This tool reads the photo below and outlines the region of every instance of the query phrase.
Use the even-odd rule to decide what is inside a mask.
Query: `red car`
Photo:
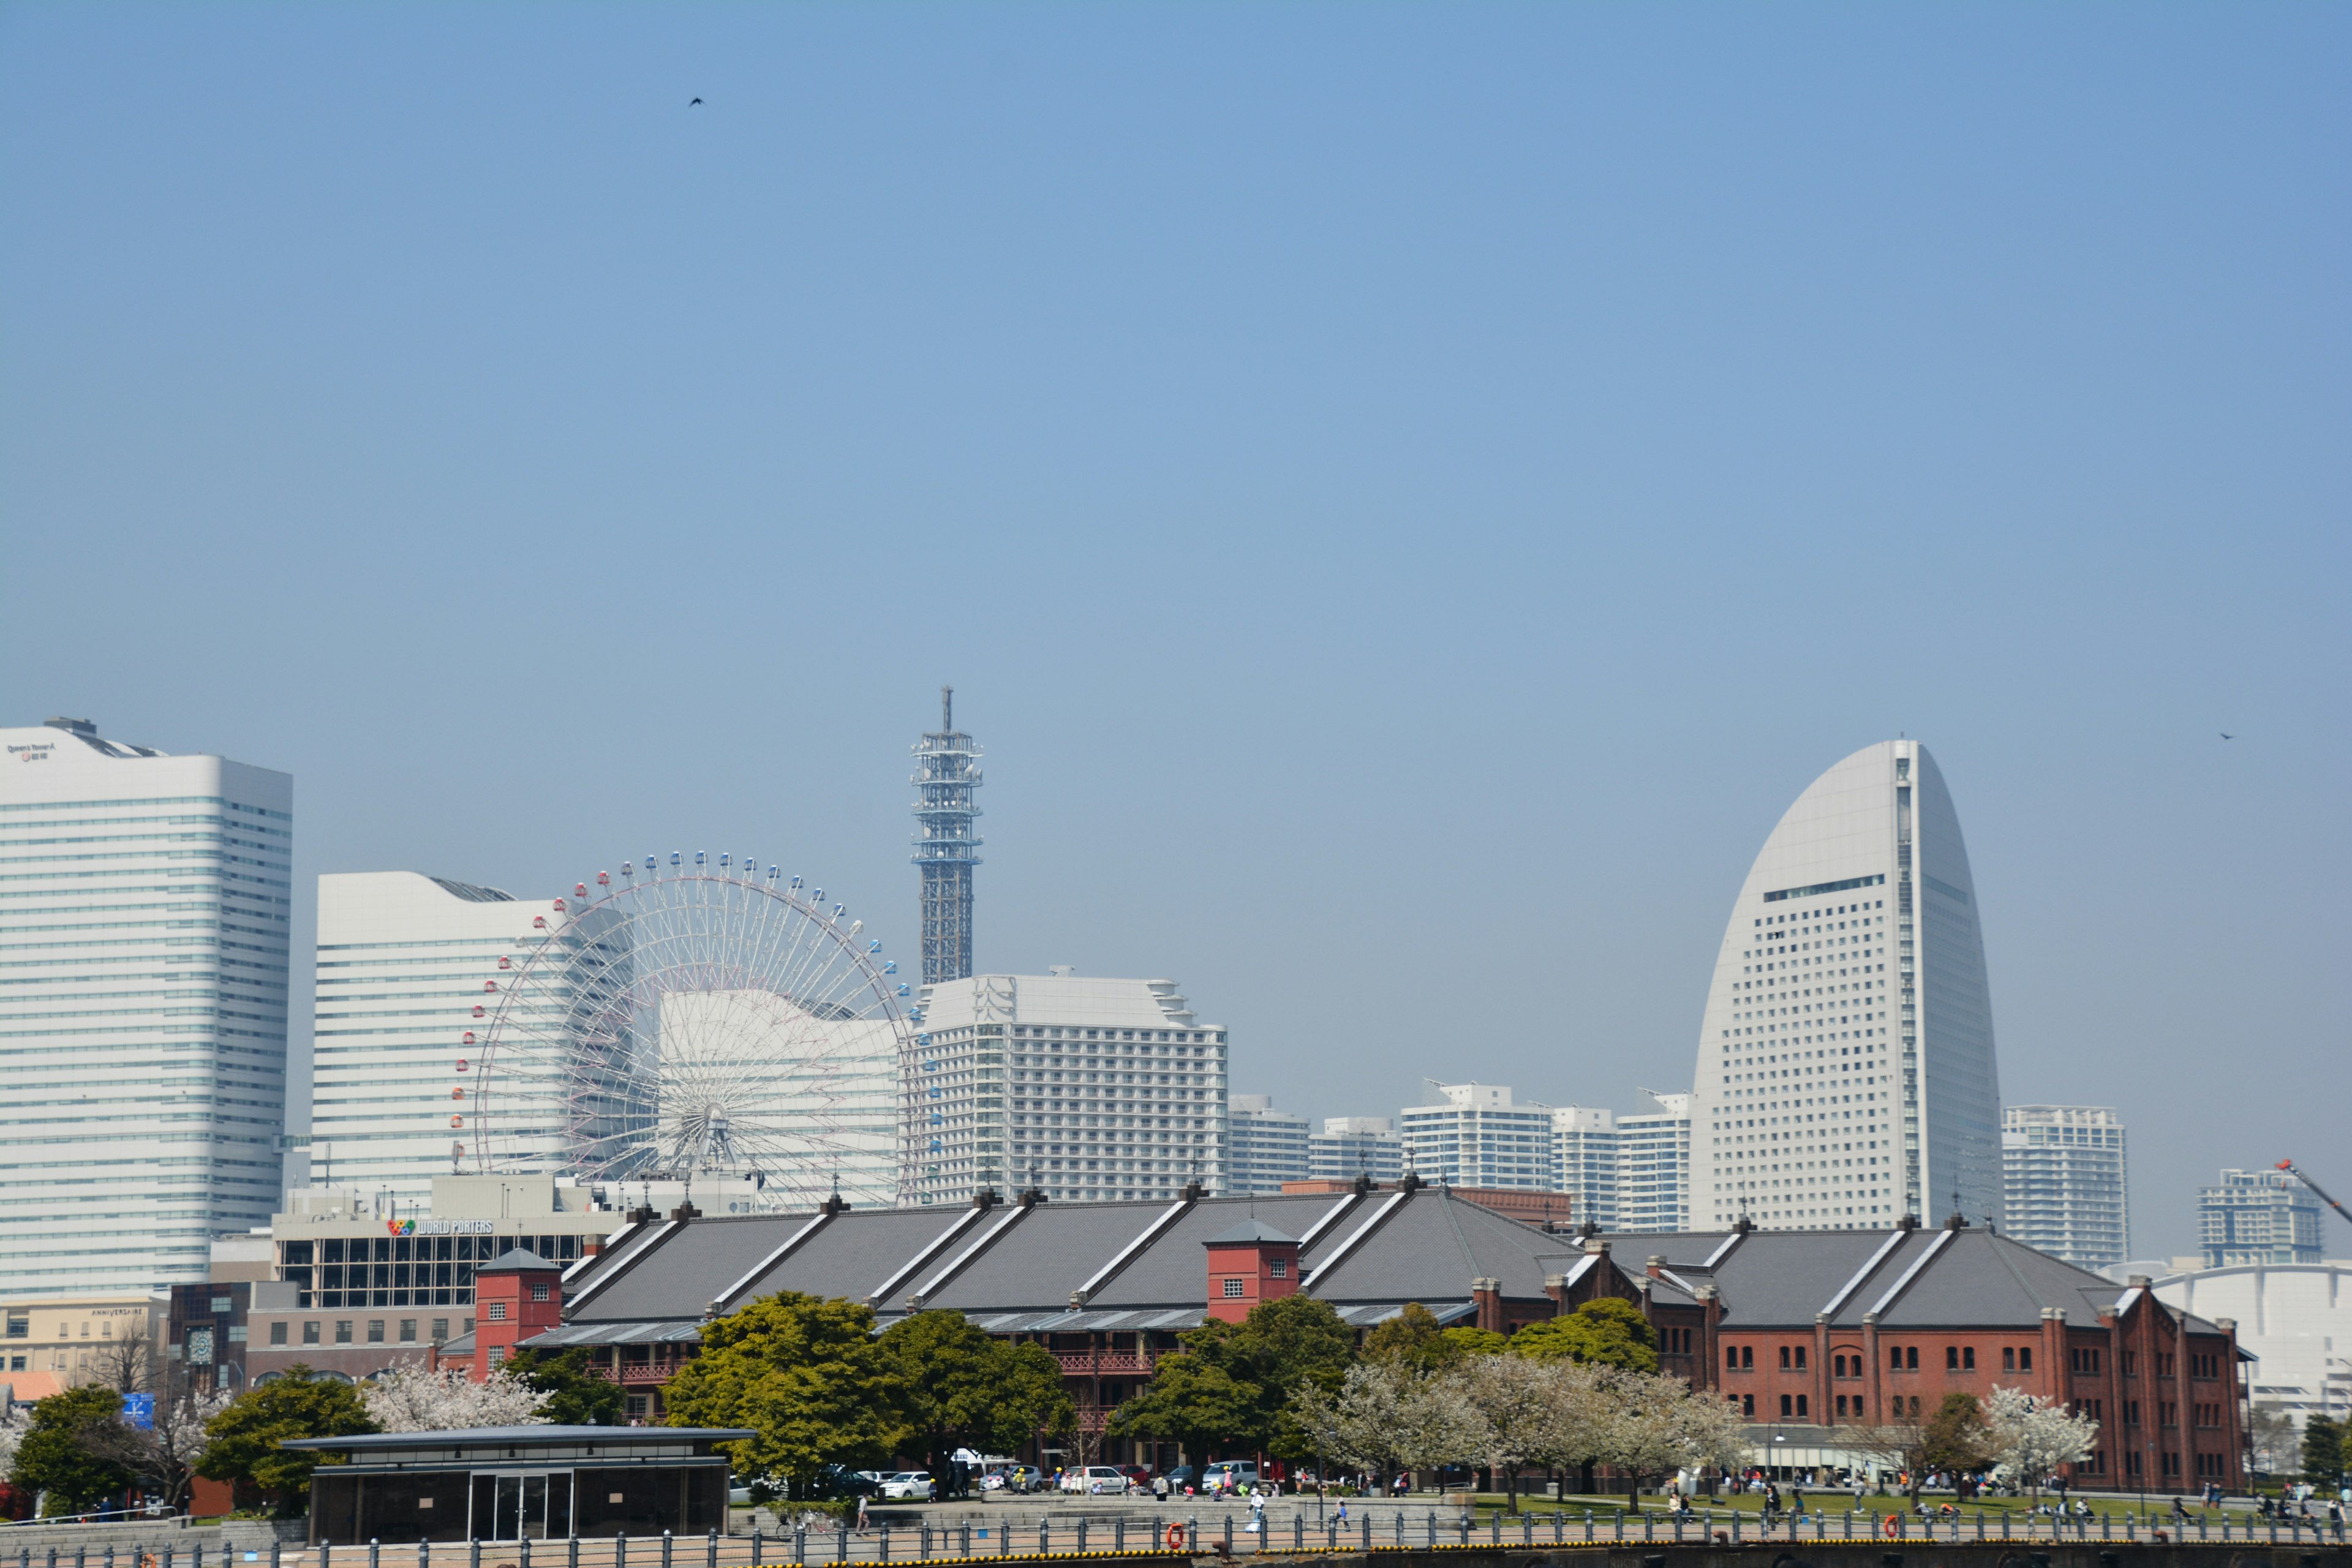
[[[1117,1467],[1129,1480],[1132,1486],[1139,1491],[1150,1491],[1153,1471],[1148,1467],[1131,1465]]]

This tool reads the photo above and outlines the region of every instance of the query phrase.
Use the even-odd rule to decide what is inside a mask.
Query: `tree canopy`
[[[736,1473],[772,1496],[777,1480],[788,1484],[793,1495],[804,1495],[822,1467],[830,1463],[857,1468],[879,1465],[898,1451],[909,1430],[903,1415],[907,1393],[901,1362],[883,1350],[873,1334],[874,1313],[863,1304],[784,1292],[752,1301],[737,1311],[702,1326],[703,1352],[681,1368],[666,1391],[670,1425],[746,1427],[758,1436],[729,1445]]]
[[[1601,1297],[1583,1303],[1568,1315],[1525,1325],[1509,1340],[1510,1353],[1536,1359],[1565,1359],[1615,1367],[1627,1371],[1654,1373],[1659,1367],[1656,1334],[1637,1306],[1618,1297]]]
[[[37,1402],[29,1427],[19,1437],[9,1479],[16,1486],[50,1494],[53,1511],[76,1511],[125,1489],[132,1479],[131,1470],[104,1450],[110,1446],[93,1441],[100,1428],[120,1425],[123,1395],[110,1384],[93,1384],[67,1390]]]
[[[548,1398],[538,1407],[537,1419],[557,1425],[622,1426],[625,1419],[625,1397],[620,1385],[591,1371],[586,1347],[575,1346],[551,1353],[525,1349],[516,1352],[504,1363],[503,1371]]]
[[[1145,1436],[1178,1441],[1190,1459],[1204,1458],[1208,1446],[1219,1440],[1297,1459],[1315,1454],[1313,1436],[1298,1426],[1288,1406],[1295,1391],[1310,1382],[1330,1392],[1339,1388],[1355,1357],[1355,1334],[1328,1304],[1315,1298],[1295,1295],[1260,1303],[1238,1324],[1215,1320],[1181,1336],[1184,1351],[1162,1359],[1150,1384],[1115,1412],[1108,1430],[1111,1436]]]
[[[905,1392],[905,1421],[936,1465],[961,1446],[990,1453],[1013,1453],[1042,1429],[1059,1433],[1067,1430],[1074,1412],[1063,1387],[1059,1362],[1042,1345],[999,1341],[973,1325],[960,1311],[934,1310],[911,1314],[884,1331],[877,1342]]]
[[[360,1435],[381,1430],[363,1407],[360,1391],[350,1383],[315,1376],[308,1365],[297,1363],[271,1381],[247,1390],[205,1425],[208,1441],[195,1472],[207,1479],[247,1483],[260,1489],[282,1513],[299,1512],[307,1503],[312,1472],[322,1460],[314,1451],[284,1449],[278,1446],[286,1439]]]

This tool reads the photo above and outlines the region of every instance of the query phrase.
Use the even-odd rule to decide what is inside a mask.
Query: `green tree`
[[[1106,1430],[1112,1437],[1140,1437],[1177,1442],[1186,1461],[1198,1465],[1208,1458],[1212,1446],[1248,1431],[1259,1415],[1263,1392],[1255,1384],[1241,1382],[1201,1352],[1188,1350],[1162,1358],[1147,1387],[1114,1410]]]
[[[794,1496],[806,1496],[820,1468],[828,1463],[861,1468],[881,1464],[897,1452],[908,1433],[903,1415],[907,1392],[898,1367],[875,1341],[871,1309],[842,1299],[824,1300],[795,1291],[754,1300],[734,1313],[702,1326],[702,1352],[681,1368],[666,1391],[670,1425],[739,1427],[752,1429],[756,1436],[729,1445],[736,1472],[768,1497],[781,1480]]]
[[[2303,1480],[2331,1489],[2339,1485],[2344,1470],[2345,1426],[2322,1415],[2313,1414],[2305,1418],[2302,1430],[2301,1455]]]
[[[1225,1342],[1229,1372],[1258,1388],[1260,1404],[1250,1433],[1255,1443],[1277,1458],[1292,1460],[1320,1458],[1315,1439],[1297,1419],[1291,1403],[1297,1391],[1310,1384],[1335,1395],[1356,1358],[1356,1334],[1328,1302],[1300,1294],[1260,1303]]]
[[[205,1479],[245,1483],[259,1489],[280,1514],[299,1513],[307,1505],[312,1472],[318,1465],[342,1462],[308,1450],[286,1450],[279,1446],[288,1439],[362,1435],[381,1429],[365,1410],[353,1384],[314,1375],[307,1364],[296,1363],[272,1381],[249,1389],[205,1425],[209,1442],[195,1471]]]
[[[1508,1342],[1509,1353],[1539,1359],[1564,1359],[1643,1373],[1655,1373],[1659,1365],[1656,1333],[1636,1305],[1617,1297],[1602,1297],[1583,1303],[1568,1315],[1525,1325]]]
[[[1920,1456],[1923,1468],[1960,1471],[1978,1469],[1990,1462],[1991,1442],[1982,1407],[1976,1396],[1964,1393],[1948,1393],[1925,1424]]]
[[[1504,1353],[1508,1344],[1507,1336],[1495,1331],[1465,1326],[1456,1326],[1443,1330],[1439,1341],[1442,1365],[1448,1368],[1457,1367],[1475,1358]]]
[[[1422,1374],[1438,1371],[1450,1362],[1452,1354],[1444,1342],[1442,1327],[1423,1304],[1408,1302],[1396,1316],[1382,1320],[1365,1335],[1361,1351],[1362,1360],[1376,1365],[1403,1368]]]
[[[97,1429],[120,1424],[123,1395],[109,1384],[91,1384],[44,1398],[35,1405],[31,1424],[19,1441],[8,1479],[18,1487],[49,1493],[48,1513],[77,1511],[128,1487],[132,1477],[126,1468],[105,1455],[95,1439],[102,1435]]]
[[[512,1353],[503,1364],[503,1369],[532,1389],[551,1396],[538,1412],[539,1417],[551,1424],[618,1426],[625,1424],[625,1398],[620,1385],[593,1373],[586,1347],[577,1346],[550,1353],[525,1349]]]
[[[987,1453],[1014,1453],[1040,1431],[1066,1432],[1075,1415],[1055,1358],[1040,1344],[1001,1342],[971,1324],[960,1311],[934,1310],[915,1313],[890,1326],[877,1342],[906,1393],[905,1417],[936,1469],[944,1468],[956,1447],[968,1446]]]
[[[1295,1459],[1314,1455],[1314,1439],[1297,1422],[1289,1404],[1294,1394],[1310,1382],[1328,1393],[1337,1392],[1355,1357],[1355,1334],[1327,1302],[1296,1295],[1258,1304],[1240,1324],[1213,1321],[1182,1335],[1184,1352],[1162,1360],[1151,1384],[1116,1412],[1108,1431],[1112,1436],[1144,1436],[1179,1441],[1192,1461],[1207,1458],[1206,1446],[1220,1440]]]

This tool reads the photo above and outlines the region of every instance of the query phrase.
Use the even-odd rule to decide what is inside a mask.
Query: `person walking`
[[[857,1499],[856,1523],[856,1531],[861,1535],[866,1533],[869,1522],[868,1512],[868,1497],[861,1491]]]

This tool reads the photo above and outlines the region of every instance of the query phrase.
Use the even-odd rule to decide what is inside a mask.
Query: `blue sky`
[[[76,713],[144,744],[218,751],[296,774],[301,871],[407,868],[541,892],[652,847],[747,849],[822,878],[903,952],[913,936],[907,749],[948,679],[989,752],[979,952],[983,967],[1173,975],[1236,1042],[1234,1083],[1310,1116],[1392,1111],[1431,1073],[1632,1110],[1637,1087],[1687,1088],[1708,969],[1738,881],[1780,811],[1831,762],[1898,731],[1927,741],[1956,792],[1984,906],[2005,1097],[2118,1104],[2132,1121],[2137,1252],[2188,1250],[2194,1186],[2220,1165],[2344,1159],[2347,822],[2348,12],[2336,7],[16,5],[0,11],[1,714]]]

